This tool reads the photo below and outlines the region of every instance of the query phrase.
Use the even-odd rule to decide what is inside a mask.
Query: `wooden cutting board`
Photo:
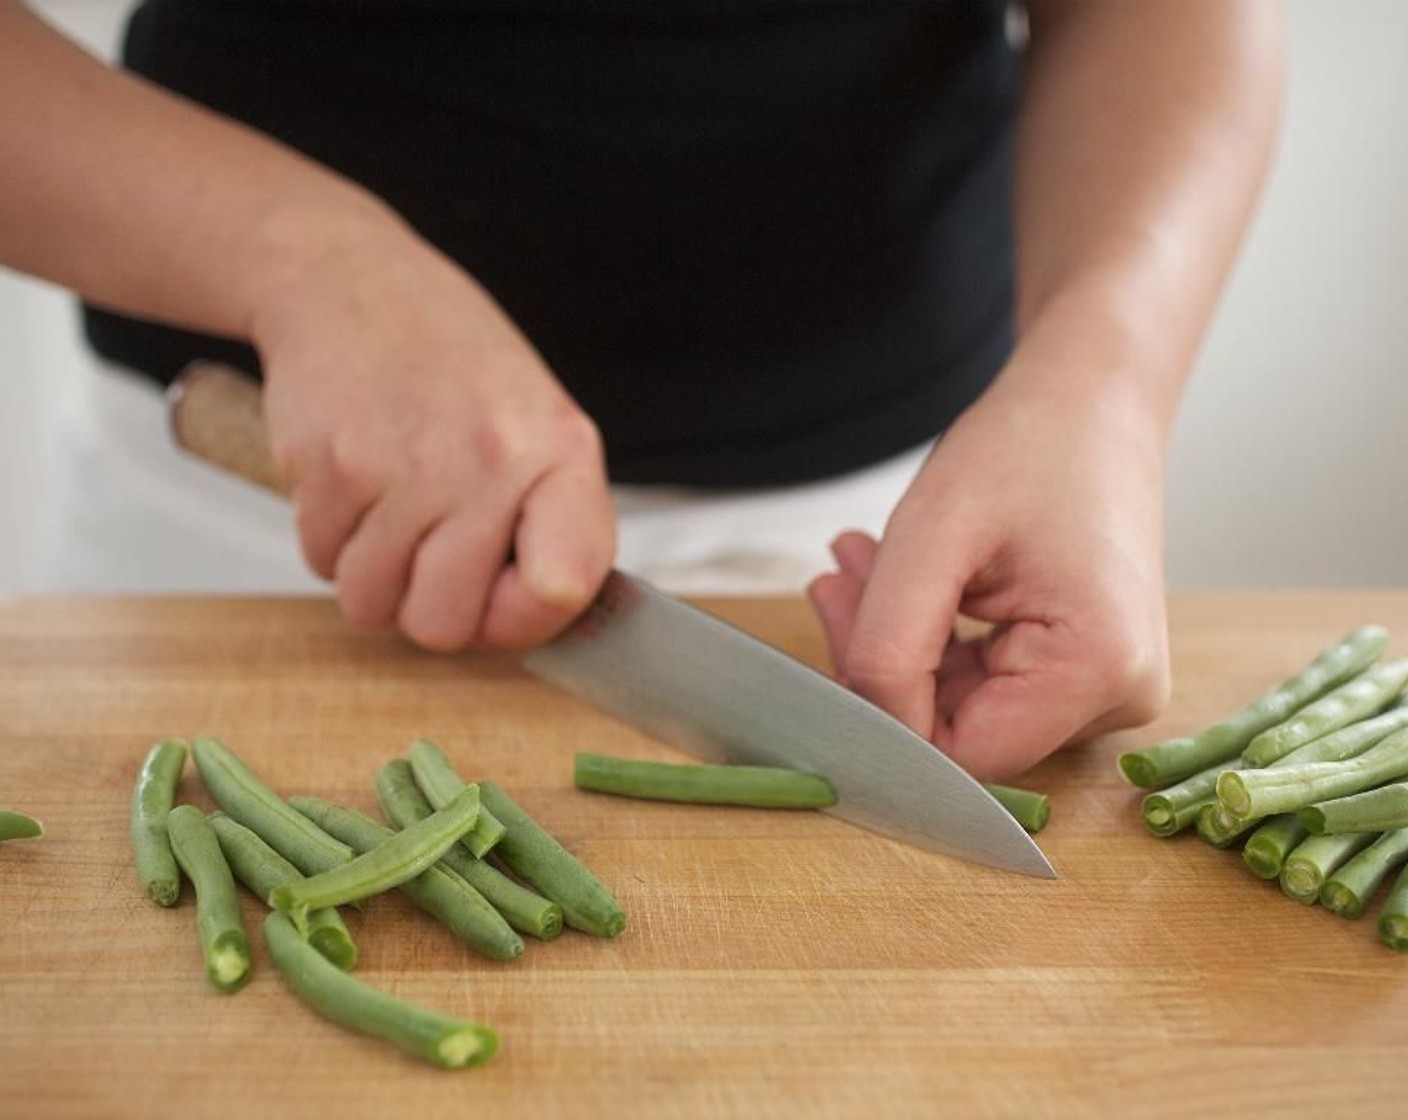
[[[1297,668],[1323,645],[1366,620],[1391,627],[1394,653],[1408,652],[1408,593],[1177,597],[1172,604],[1174,702],[1158,725],[1063,753],[1028,778],[1053,796],[1054,821],[1040,839],[1062,879],[1031,881],[903,847],[822,815],[652,805],[578,793],[571,788],[572,754],[582,749],[671,759],[681,757],[491,657],[441,658],[345,627],[327,602],[223,600],[18,601],[0,605],[0,804],[28,810],[48,826],[45,839],[0,847],[0,1117],[408,1116],[648,1117],[1247,1116],[1282,1110],[1329,1116],[1408,1116],[1408,959],[1379,945],[1370,920],[1353,923],[1295,904],[1195,838],[1156,841],[1137,822],[1137,794],[1114,771],[1118,750],[1206,724]],[[258,945],[255,980],[235,997],[216,995],[202,976],[189,897],[175,911],[159,911],[139,894],[126,841],[129,786],[151,740],[205,732],[219,735],[283,793],[314,793],[371,809],[374,770],[419,734],[438,740],[467,774],[494,776],[613,886],[630,914],[630,928],[614,943],[570,933],[506,966],[478,959],[395,895],[350,918],[365,979],[400,995],[485,1021],[501,1031],[502,1051],[488,1068],[443,1074],[318,1019],[286,991]],[[800,601],[712,603],[727,618],[815,663],[822,659],[819,635]],[[188,769],[181,795],[210,805]],[[262,910],[246,898],[251,931]]]

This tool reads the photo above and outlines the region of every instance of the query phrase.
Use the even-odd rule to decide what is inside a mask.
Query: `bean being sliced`
[[[136,868],[146,896],[162,907],[174,906],[179,898],[181,877],[167,832],[167,818],[174,802],[176,789],[186,761],[188,745],[182,740],[170,740],[153,745],[144,760],[132,793],[130,830]]]
[[[409,759],[417,785],[435,810],[439,810],[448,804],[466,785],[448,758],[436,745],[425,739],[417,739],[411,745]],[[504,824],[486,807],[481,804],[481,814],[474,830],[461,841],[474,857],[481,859],[501,841],[505,833]]]
[[[524,948],[522,940],[495,909],[471,886],[441,863],[436,863],[416,877],[399,884],[399,889],[419,907],[442,922],[462,941],[482,954],[496,960],[511,961],[522,955]],[[292,803],[312,821],[361,852],[372,852],[397,834],[358,811],[317,798],[295,797]]]
[[[306,933],[307,914],[310,910],[345,903],[379,894],[415,877],[438,862],[443,852],[472,828],[480,809],[479,788],[471,784],[443,809],[408,828],[392,835],[373,850],[359,854],[351,862],[299,882],[286,883],[276,888],[269,897],[271,905],[290,916],[301,933]]]
[[[37,820],[22,813],[11,810],[0,810],[0,841],[40,838],[43,834],[43,827]]]
[[[1288,719],[1295,711],[1364,670],[1375,661],[1387,646],[1388,634],[1382,626],[1364,626],[1319,654],[1309,665],[1250,704],[1215,725],[1190,736],[1164,741],[1144,750],[1120,754],[1118,761],[1119,769],[1132,784],[1157,790],[1240,754],[1254,736]]]
[[[750,766],[692,764],[683,765],[619,758],[585,752],[575,755],[574,783],[578,789],[636,798],[698,804],[769,808],[810,809],[834,806],[838,797],[832,784],[820,775],[785,769]]]
[[[214,830],[201,812],[192,805],[180,805],[169,811],[167,824],[172,850],[181,868],[194,886],[197,899],[197,924],[209,980],[220,992],[229,993],[236,991],[248,981],[251,963],[250,950],[232,874],[223,854]]]
[[[257,778],[226,746],[213,738],[199,738],[193,743],[192,754],[205,786],[219,806],[231,817],[253,831],[306,875],[315,875],[350,862],[354,854],[350,847],[330,837],[287,804]]]
[[[301,881],[304,877],[299,870],[252,831],[223,813],[215,813],[209,820],[235,878],[267,904],[274,890],[285,883]],[[333,964],[347,972],[355,966],[357,955],[355,944],[335,907],[312,910],[308,915],[308,941]]]
[[[320,1015],[357,1032],[383,1039],[411,1054],[443,1069],[461,1069],[484,1063],[495,1053],[498,1037],[490,1028],[474,1022],[455,1018],[395,998],[368,985],[332,965],[301,938],[294,925],[278,911],[269,914],[262,927],[272,962],[291,990]]]
[[[595,936],[614,937],[624,929],[627,918],[620,905],[603,884],[550,834],[540,826],[505,792],[492,781],[484,780],[479,782],[482,798],[507,830],[495,853],[516,875],[561,906],[565,921],[569,926]]]
[[[475,889],[514,929],[546,941],[557,937],[563,929],[562,909],[559,905],[527,889],[488,863],[473,857],[461,846],[453,846],[444,853],[441,862]],[[396,828],[405,828],[430,815],[434,810],[416,783],[409,763],[401,758],[383,765],[376,778],[376,795],[383,814]]]

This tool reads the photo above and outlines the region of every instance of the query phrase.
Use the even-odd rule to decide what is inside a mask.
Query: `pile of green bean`
[[[1389,640],[1383,626],[1363,626],[1326,649],[1299,672],[1211,728],[1120,756],[1119,768],[1131,783],[1151,790],[1141,805],[1143,820],[1154,834],[1166,838],[1191,827],[1214,848],[1240,847],[1244,863],[1257,877],[1278,882],[1285,895],[1308,906],[1318,903],[1344,919],[1362,915],[1382,885],[1398,872],[1379,911],[1378,930],[1382,942],[1399,951],[1408,951],[1408,694],[1408,659],[1379,662]]]
[[[465,783],[444,753],[424,739],[414,742],[407,758],[390,761],[376,777],[375,795],[390,828],[346,806],[304,796],[285,800],[261,781],[228,747],[213,738],[198,738],[190,746],[178,739],[156,744],[139,771],[132,798],[131,829],[136,868],[147,897],[165,908],[179,904],[182,875],[194,885],[198,934],[208,978],[218,992],[235,993],[250,980],[253,961],[235,881],[270,906],[262,931],[270,959],[290,989],[319,1014],[354,1030],[383,1039],[443,1069],[465,1068],[487,1061],[497,1049],[498,1037],[489,1027],[393,999],[350,975],[358,954],[338,906],[360,906],[377,894],[397,888],[474,950],[496,961],[512,961],[524,953],[523,934],[548,942],[568,925],[593,935],[613,938],[624,928],[627,916],[605,886],[493,782]],[[174,803],[188,753],[219,810],[208,816],[192,805]]]

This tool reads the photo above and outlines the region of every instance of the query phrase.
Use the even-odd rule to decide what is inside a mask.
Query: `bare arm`
[[[303,548],[312,569],[334,581],[347,617],[364,625],[399,625],[411,638],[434,648],[531,645],[561,628],[585,605],[604,577],[614,554],[614,526],[599,436],[515,327],[475,281],[412,232],[388,207],[356,185],[256,132],[92,59],[12,0],[0,3],[0,261],[122,311],[251,340],[259,350],[267,383],[265,407],[273,448],[292,484]]]
[[[270,290],[307,257],[354,230],[397,224],[394,214],[361,188],[267,137],[129,74],[111,69],[64,38],[16,0],[0,0],[0,103],[10,107],[0,115],[0,262],[49,280],[116,309],[244,338],[252,335],[256,312]]]
[[[835,542],[838,571],[817,580],[811,591],[842,676],[983,777],[1016,774],[1067,741],[1152,719],[1169,688],[1162,560],[1163,476],[1168,440],[1183,386],[1266,173],[1278,121],[1282,63],[1281,14],[1275,0],[1186,0],[1177,4],[1090,0],[1032,0],[1030,59],[1021,102],[1017,155],[1018,341],[995,383],[947,432],[891,518],[881,543],[850,533]],[[973,642],[953,638],[959,613],[993,624],[991,633]]]

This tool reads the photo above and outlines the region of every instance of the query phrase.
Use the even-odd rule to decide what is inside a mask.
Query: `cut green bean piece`
[[[232,874],[214,831],[202,812],[193,806],[181,805],[170,809],[167,818],[167,828],[173,853],[181,869],[194,886],[197,902],[197,925],[208,977],[217,990],[226,993],[237,991],[248,981],[251,964],[250,950]]]
[[[615,937],[624,929],[627,918],[620,905],[603,884],[550,834],[535,822],[513,799],[494,782],[484,780],[479,783],[483,800],[505,825],[507,832],[495,853],[515,875],[561,906],[565,922],[571,927],[595,936]]]
[[[1287,720],[1256,735],[1242,752],[1248,767],[1265,767],[1300,747],[1354,723],[1379,713],[1399,695],[1408,681],[1408,659],[1400,659],[1367,669],[1351,680],[1304,707]]]
[[[1270,764],[1273,769],[1312,763],[1344,761],[1362,754],[1393,733],[1408,726],[1408,705],[1403,705],[1401,696],[1399,705],[1376,717],[1359,721],[1308,743]]]
[[[1196,830],[1200,838],[1215,848],[1224,849],[1229,847],[1239,838],[1255,827],[1260,822],[1253,820],[1244,820],[1230,816],[1219,802],[1213,800],[1199,810],[1195,823]]]
[[[1141,814],[1147,826],[1156,836],[1168,837],[1195,823],[1200,809],[1214,799],[1217,777],[1226,769],[1238,769],[1241,765],[1240,758],[1218,763],[1172,786],[1145,796],[1141,804]]]
[[[556,938],[563,930],[563,915],[559,905],[527,889],[488,863],[474,858],[460,845],[449,848],[442,857],[442,863],[465,880],[515,929],[545,941]],[[430,815],[434,810],[416,783],[409,762],[397,758],[383,766],[376,776],[376,795],[383,813],[395,828],[405,828]]]
[[[1282,891],[1289,897],[1309,906],[1316,903],[1326,880],[1348,859],[1374,841],[1376,833],[1366,832],[1336,836],[1309,836],[1296,846],[1286,858],[1279,880]]]
[[[277,910],[264,919],[263,932],[272,962],[292,991],[317,1013],[351,1030],[388,1041],[415,1056],[443,1069],[459,1069],[482,1064],[492,1056],[498,1045],[497,1035],[489,1028],[474,1022],[455,1018],[395,998],[368,985],[332,965],[303,941],[293,924]]]
[[[578,789],[642,799],[699,804],[764,808],[811,809],[833,806],[837,799],[834,787],[821,775],[779,768],[747,766],[692,764],[683,765],[617,758],[583,751],[575,757],[574,784]]]
[[[1295,812],[1272,817],[1260,825],[1245,842],[1242,852],[1244,863],[1253,873],[1266,880],[1277,880],[1283,869],[1285,861],[1290,852],[1304,840],[1308,834],[1306,829]]]
[[[482,954],[496,960],[511,961],[522,955],[525,948],[520,937],[482,895],[442,863],[436,863],[417,876],[400,884],[398,888],[420,908],[442,922],[462,941]],[[292,803],[313,822],[363,853],[371,853],[399,834],[355,810],[317,798],[295,797]]]
[[[17,840],[37,838],[43,836],[43,828],[40,822],[29,816],[14,810],[0,810],[0,841]]]
[[[270,896],[270,903],[277,909],[289,915],[300,932],[306,934],[306,921],[309,910],[371,897],[415,877],[438,862],[443,852],[472,828],[481,808],[478,786],[468,786],[441,810],[410,827],[391,836],[373,850],[359,854],[351,862],[304,880],[280,885]]]
[[[237,880],[268,905],[272,892],[283,884],[302,880],[304,876],[299,870],[252,831],[223,813],[215,813],[209,820],[232,872]],[[307,921],[309,942],[332,963],[345,971],[354,968],[357,958],[356,947],[346,926],[335,907],[310,910]]]
[[[1379,935],[1384,944],[1400,952],[1408,952],[1408,868],[1404,868],[1397,877],[1380,912],[1378,923]]]
[[[330,837],[287,804],[255,776],[226,746],[213,738],[197,738],[192,747],[193,757],[206,787],[217,804],[231,817],[253,831],[306,875],[316,875],[351,862],[354,853],[348,846]]]
[[[459,794],[466,784],[442,750],[424,738],[413,741],[409,753],[409,759],[416,782],[426,798],[437,811]],[[474,831],[461,841],[474,857],[482,859],[504,838],[505,826],[487,806],[481,805],[481,815]]]
[[[1037,792],[985,781],[984,787],[1028,833],[1037,834],[1049,823],[1051,808],[1049,796]]]
[[[1364,831],[1388,831],[1408,826],[1408,783],[1400,782],[1349,796],[1316,803],[1299,810],[1302,821],[1313,835],[1332,835]]]
[[[167,833],[167,818],[174,802],[176,789],[186,761],[187,745],[182,740],[171,740],[155,744],[146,756],[139,772],[132,794],[130,830],[136,868],[146,896],[161,907],[172,907],[179,898],[181,877]]]
[[[1346,919],[1358,918],[1379,886],[1391,872],[1408,860],[1408,827],[1385,833],[1345,863],[1327,879],[1320,893],[1320,902],[1328,909]]]
[[[1121,771],[1133,785],[1158,790],[1240,754],[1254,736],[1284,721],[1308,703],[1346,681],[1372,664],[1387,646],[1388,634],[1382,626],[1368,626],[1358,629],[1322,653],[1305,668],[1221,722],[1194,735],[1165,741],[1142,751],[1124,753],[1118,758]]]
[[[1408,775],[1408,728],[1391,734],[1361,755],[1339,762],[1310,763],[1300,766],[1251,769],[1223,774],[1217,781],[1217,797],[1231,814],[1245,818],[1258,817],[1295,810],[1314,803],[1348,796]]]

